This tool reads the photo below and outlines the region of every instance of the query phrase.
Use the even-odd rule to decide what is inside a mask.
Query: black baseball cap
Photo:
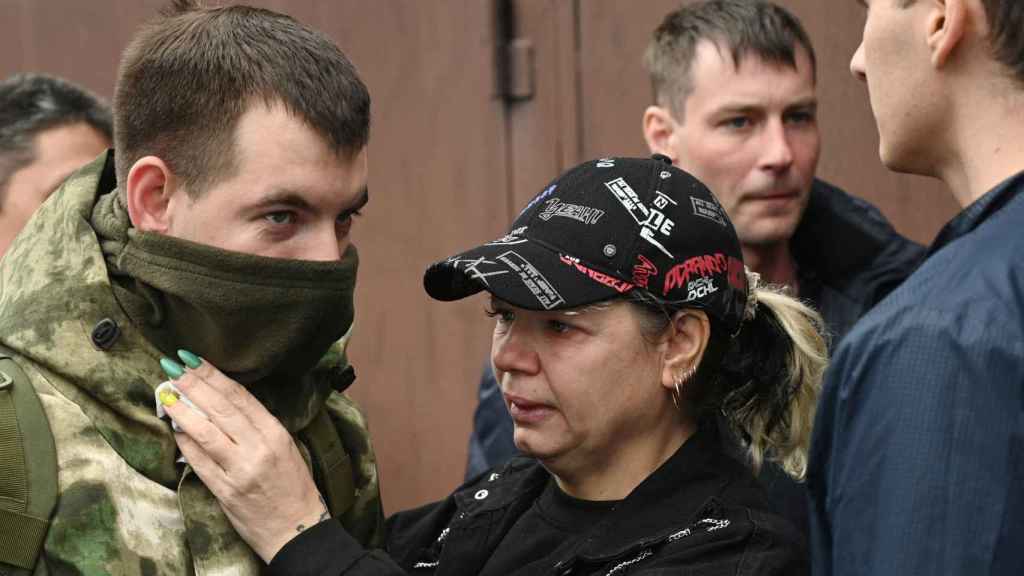
[[[709,189],[693,176],[671,165],[669,158],[658,154],[651,158],[606,158],[585,162],[565,172],[532,199],[520,213],[505,236],[433,264],[425,271],[424,286],[429,296],[442,301],[457,300],[485,290],[516,307],[533,310],[559,310],[579,307],[616,297],[641,288],[666,301],[704,310],[732,334],[739,329],[747,300],[747,282],[738,238],[726,213]]]

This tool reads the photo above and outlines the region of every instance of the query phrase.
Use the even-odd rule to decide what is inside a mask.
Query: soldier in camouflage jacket
[[[131,574],[183,574],[193,568],[196,574],[258,574],[263,564],[237,536],[214,499],[192,472],[175,461],[176,451],[170,425],[156,417],[152,389],[165,378],[157,361],[161,354],[122,311],[114,297],[100,244],[90,223],[105,163],[109,184],[112,166],[105,155],[71,178],[22,233],[0,266],[0,341],[19,355],[16,359],[41,398],[57,448],[59,475],[59,501],[36,573]],[[332,391],[312,404],[292,427],[301,428],[322,408],[329,412],[353,462],[355,501],[348,516],[353,530],[368,544],[378,544],[382,519],[374,458],[362,415],[346,395]],[[118,334],[106,349],[101,348],[102,326],[114,326]]]
[[[328,508],[365,546],[378,546],[382,537],[382,515],[374,458],[362,415],[342,391],[355,379],[344,354],[353,322],[352,300],[358,256],[347,238],[352,214],[367,200],[365,147],[369,128],[369,96],[351,64],[330,40],[283,15],[248,7],[203,8],[178,0],[165,15],[142,28],[127,49],[119,72],[115,110],[117,163],[111,151],[71,177],[38,212],[0,263],[0,338],[40,399],[54,439],[58,469],[58,499],[34,574],[259,574],[266,568],[237,534],[207,488],[179,458],[170,424],[155,414],[154,389],[165,379],[159,360],[185,347],[214,362],[248,389],[285,425],[328,499]]]

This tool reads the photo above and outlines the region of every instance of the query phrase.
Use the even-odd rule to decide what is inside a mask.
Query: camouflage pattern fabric
[[[368,427],[363,415],[353,401],[343,394],[334,394],[327,400],[327,410],[341,438],[343,444],[351,460],[354,477],[355,490],[354,501],[350,508],[342,514],[340,520],[350,534],[368,548],[383,548],[385,538],[384,518],[377,477],[377,470],[375,458],[367,431]]]
[[[20,356],[15,359],[32,381],[47,414],[57,449],[59,499],[36,574],[199,574],[260,574],[264,565],[234,531],[211,494],[187,468],[175,464],[176,448],[169,424],[155,417],[152,401],[154,387],[165,379],[157,363],[161,355],[134,327],[113,296],[103,255],[89,221],[98,193],[107,158],[103,156],[81,170],[45,203],[0,262],[0,341]],[[362,414],[345,395],[333,392],[324,402],[354,463],[356,492],[354,504],[341,520],[365,545],[380,543],[382,519],[375,461]],[[105,351],[93,344],[93,329],[103,320],[114,321],[120,333]],[[344,359],[345,341],[338,343],[329,356]]]

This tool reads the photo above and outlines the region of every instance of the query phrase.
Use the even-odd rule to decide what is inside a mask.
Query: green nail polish
[[[192,369],[198,368],[202,363],[202,359],[188,350],[180,349],[177,352],[178,357],[185,363],[185,365]]]
[[[184,368],[176,362],[164,356],[160,361],[160,366],[169,377],[173,380],[180,378],[184,373]]]

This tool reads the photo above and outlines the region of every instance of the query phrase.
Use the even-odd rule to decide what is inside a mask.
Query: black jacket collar
[[[807,207],[789,244],[794,258],[803,274],[810,274],[818,281],[833,288],[841,287],[850,282],[851,278],[871,268],[876,262],[890,260],[902,250],[922,249],[897,233],[878,210],[869,204],[817,178],[812,185]]]
[[[596,525],[580,547],[567,553],[557,564],[567,566],[579,561],[599,563],[610,558],[624,556],[655,543],[663,541],[690,526],[717,503],[765,510],[769,508],[763,492],[747,468],[728,454],[716,425],[709,422],[700,426],[699,430],[678,449],[676,453],[644,481],[612,511],[604,521]],[[487,517],[500,510],[522,508],[536,500],[550,477],[549,473],[533,459],[521,457],[512,460],[501,472],[485,474],[482,478],[471,481],[455,494],[456,506],[465,513],[467,522],[473,518]]]
[[[717,428],[712,422],[701,426],[699,430],[678,449],[676,453],[643,482],[600,524],[595,528],[583,547],[576,552],[582,559],[596,561],[602,558],[618,557],[653,543],[662,541],[699,520],[698,514],[706,511],[715,499],[733,504],[768,510],[768,505],[763,494],[750,472],[740,463],[727,455]]]

